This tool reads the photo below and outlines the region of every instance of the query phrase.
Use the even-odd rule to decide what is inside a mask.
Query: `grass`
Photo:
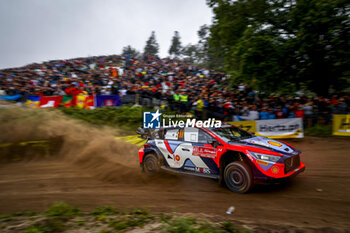
[[[316,125],[305,129],[304,132],[306,136],[326,137],[331,137],[332,135],[332,126],[330,125]]]
[[[238,229],[231,223],[227,222],[223,222],[219,224],[212,224],[206,221],[202,220],[198,220],[192,217],[188,217],[184,218],[175,218],[171,221],[168,224],[166,228],[166,232],[173,233],[228,233],[235,233],[250,232],[248,231],[242,231]]]
[[[114,207],[107,206],[103,206],[105,207],[101,207],[97,208],[91,212],[91,214],[96,215],[112,215],[119,214],[120,212],[120,211],[113,208]]]
[[[139,229],[150,232],[189,233],[243,233],[239,230],[230,222],[210,223],[204,220],[191,217],[180,217],[176,215],[162,213],[154,215],[147,209],[134,209],[130,211],[121,211],[109,206],[100,207],[88,213],[82,213],[80,209],[63,202],[58,202],[50,206],[48,210],[42,213],[37,213],[29,211],[19,212],[8,215],[4,215],[0,221],[5,229],[12,224],[19,225],[28,225],[25,229],[14,230],[17,232],[26,233],[52,233],[69,232],[73,231],[78,232],[82,230],[84,231],[101,233],[122,232],[135,229]],[[6,221],[9,217],[16,221],[10,222]],[[18,224],[19,221],[25,221],[25,224]],[[146,226],[147,224],[149,228],[142,228]],[[35,215],[36,219],[31,220]],[[8,227],[13,231],[14,228]]]
[[[66,203],[62,202],[58,202],[54,204],[45,212],[46,216],[51,217],[72,217],[77,216],[81,214],[81,210]]]
[[[152,108],[146,107],[134,107],[125,105],[120,107],[105,107],[97,108],[93,110],[88,109],[68,108],[58,108],[59,111],[70,117],[84,121],[95,126],[105,126],[116,127],[126,133],[135,132],[138,127],[142,126],[143,122],[143,111],[156,111]],[[165,111],[164,114],[170,115],[174,115],[177,113],[169,111]],[[176,120],[185,120],[188,118],[179,118]],[[52,111],[56,111],[58,109],[53,109]]]
[[[35,224],[26,229],[26,230],[20,232],[23,233],[57,233],[65,231],[67,227],[64,221],[60,219],[56,218],[49,218],[51,219],[46,219],[46,220],[40,223]]]
[[[142,227],[146,224],[155,219],[150,213],[149,210],[145,209],[133,209],[129,214],[125,215],[118,219],[112,219],[110,220],[108,226],[116,230],[122,230],[126,229],[130,227]]]

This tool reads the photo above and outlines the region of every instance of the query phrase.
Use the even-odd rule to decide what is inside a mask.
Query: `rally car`
[[[301,163],[300,158],[301,153],[288,143],[254,135],[232,125],[224,124],[218,128],[199,128],[195,127],[173,128],[161,128],[150,133],[142,129],[139,132],[141,136],[149,139],[139,151],[139,157],[140,165],[146,173],[152,174],[156,173],[161,169],[218,179],[228,187],[231,191],[239,193],[247,193],[256,183],[277,182],[285,180],[298,174],[305,170],[305,164]]]

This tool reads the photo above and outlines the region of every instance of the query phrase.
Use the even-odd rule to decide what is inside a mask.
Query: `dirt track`
[[[26,210],[43,210],[56,201],[65,201],[71,204],[75,204],[86,210],[90,210],[98,206],[109,205],[120,208],[148,207],[154,211],[176,212],[191,213],[222,219],[236,220],[247,224],[290,225],[306,228],[323,228],[324,232],[330,232],[336,229],[350,229],[350,164],[349,160],[350,152],[350,139],[340,138],[308,138],[298,141],[290,142],[303,152],[301,160],[307,164],[307,170],[286,185],[259,186],[251,193],[243,195],[233,193],[221,186],[214,180],[197,177],[166,173],[154,179],[145,179],[139,171],[136,163],[132,163],[129,168],[136,174],[130,174],[123,172],[123,179],[118,179],[118,169],[100,174],[98,170],[109,170],[100,164],[98,167],[80,166],[79,162],[70,163],[65,159],[58,158],[23,162],[0,164],[0,213],[7,213]],[[225,213],[227,209],[231,204],[237,209],[231,216]],[[131,158],[137,160],[137,155],[131,154]]]

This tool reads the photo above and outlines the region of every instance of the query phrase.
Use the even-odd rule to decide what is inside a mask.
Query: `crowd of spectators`
[[[277,119],[300,117],[304,118],[307,125],[314,124],[321,118],[327,125],[330,121],[332,113],[350,113],[350,93],[335,94],[325,97],[308,97],[301,95],[286,97],[267,96],[243,85],[231,86],[229,77],[223,73],[188,65],[179,60],[146,56],[135,57],[114,55],[110,56],[93,57],[51,61],[40,64],[33,64],[23,67],[0,70],[0,95],[21,95],[20,102],[24,102],[29,95],[40,96],[63,95],[118,95],[122,97],[133,96],[138,104],[170,109],[177,112],[193,112],[197,118],[203,119],[210,117],[229,121],[237,120]]]

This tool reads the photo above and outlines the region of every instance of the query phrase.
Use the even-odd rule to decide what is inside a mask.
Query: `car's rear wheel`
[[[252,188],[254,184],[253,177],[250,169],[248,165],[243,162],[239,161],[229,163],[225,168],[223,176],[225,181],[226,185],[231,191],[239,193],[245,193],[252,189]]]
[[[143,165],[144,171],[148,174],[155,174],[159,172],[160,168],[160,163],[158,158],[156,154],[150,153],[152,154],[147,154],[145,158],[144,159]]]

